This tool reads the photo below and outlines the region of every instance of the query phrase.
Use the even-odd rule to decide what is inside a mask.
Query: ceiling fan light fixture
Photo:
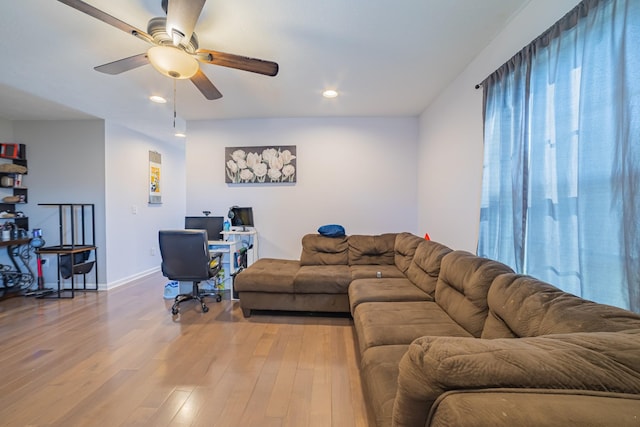
[[[324,98],[335,98],[338,96],[338,92],[336,90],[332,89],[326,89],[328,90],[324,90],[322,94]]]
[[[148,98],[152,101],[152,102],[162,104],[167,103],[167,99],[161,96],[157,95],[153,95]]]
[[[197,60],[187,53],[180,49],[172,46],[154,46],[147,51],[148,59],[152,66],[159,72],[164,75],[174,79],[188,79],[194,76],[200,68]]]

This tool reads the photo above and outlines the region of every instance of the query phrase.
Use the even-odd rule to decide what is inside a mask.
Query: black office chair
[[[159,230],[159,244],[162,260],[161,266],[163,275],[172,280],[179,281],[192,281],[192,293],[176,295],[171,311],[173,315],[177,315],[179,311],[179,304],[184,301],[195,299],[201,303],[203,313],[209,310],[204,301],[205,296],[215,296],[217,303],[223,299],[219,291],[213,292],[204,292],[199,289],[199,283],[214,278],[215,284],[219,284],[218,277],[222,263],[222,253],[209,254],[208,245],[208,239],[206,230]]]

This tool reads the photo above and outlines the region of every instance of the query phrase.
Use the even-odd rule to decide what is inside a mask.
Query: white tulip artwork
[[[261,146],[257,147],[225,147],[225,183],[295,183],[297,174],[296,163],[296,146]]]

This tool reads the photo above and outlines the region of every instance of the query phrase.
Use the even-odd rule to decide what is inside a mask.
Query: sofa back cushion
[[[401,272],[406,273],[413,259],[416,250],[419,244],[425,240],[411,233],[403,232],[397,234],[394,247],[394,261],[396,266]]]
[[[489,314],[481,338],[533,337],[543,335],[582,332],[615,332],[632,329],[640,329],[640,315],[623,309],[589,301],[563,291],[547,283],[529,276],[514,274],[508,274],[498,277],[491,286],[488,295]]]
[[[311,265],[348,265],[348,245],[346,236],[340,237],[327,237],[317,234],[308,234],[302,237],[302,251],[300,261],[300,266]]]
[[[504,273],[514,273],[512,269],[506,265],[496,261],[476,256],[464,251],[452,251],[442,259],[441,268],[436,287],[435,300],[447,313],[450,317],[475,337],[481,336],[488,313],[487,296],[490,286],[494,279]]]
[[[411,262],[406,272],[407,278],[415,285],[432,297],[435,296],[436,285],[441,268],[441,262],[444,256],[452,251],[449,247],[433,241],[422,239],[416,249]]]
[[[394,249],[395,245],[396,233],[389,233],[380,235],[352,235],[348,237],[348,259],[349,265],[387,265],[394,264],[395,260],[395,253]]]

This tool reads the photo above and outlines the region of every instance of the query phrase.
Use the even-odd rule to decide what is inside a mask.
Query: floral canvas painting
[[[225,147],[225,183],[295,183],[297,174],[296,163],[296,146],[258,146],[254,147]]]

